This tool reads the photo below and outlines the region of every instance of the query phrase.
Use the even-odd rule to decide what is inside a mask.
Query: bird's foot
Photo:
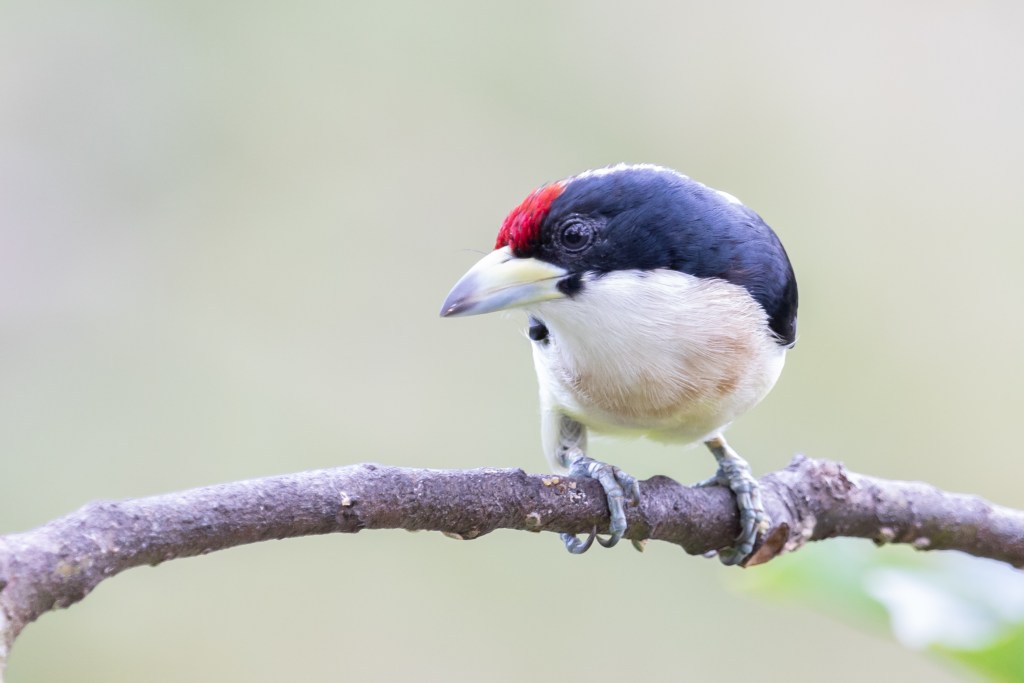
[[[596,527],[586,540],[581,540],[572,534],[564,533],[560,535],[569,553],[582,554],[590,548],[595,538],[603,547],[611,547],[617,544],[622,538],[627,526],[625,512],[625,503],[637,505],[640,499],[639,486],[637,479],[615,467],[582,455],[573,460],[569,468],[569,476],[596,479],[602,486],[606,494],[611,519],[609,527],[610,536],[606,539],[597,536]]]
[[[718,469],[715,475],[708,479],[697,483],[698,487],[717,486],[725,486],[732,490],[736,498],[740,517],[741,530],[734,546],[718,551],[720,562],[727,565],[741,564],[753,551],[758,534],[766,532],[772,523],[764,508],[759,483],[753,475],[749,464],[730,448],[721,436],[708,440],[706,444],[718,462]]]

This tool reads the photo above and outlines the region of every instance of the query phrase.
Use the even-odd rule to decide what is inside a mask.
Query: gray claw
[[[610,516],[609,535],[607,539],[597,537],[598,544],[608,548],[615,546],[622,538],[627,527],[625,512],[625,502],[635,505],[640,501],[639,483],[636,479],[618,468],[585,456],[580,456],[571,463],[569,470],[570,476],[596,479],[600,483],[606,494]],[[593,540],[593,536],[586,542],[580,541],[571,535],[563,534],[562,538],[568,550],[575,554],[583,553],[589,548]]]
[[[721,437],[715,437],[706,443],[718,462],[719,467],[714,476],[696,485],[704,487],[714,485],[727,486],[735,495],[740,516],[741,531],[733,547],[723,549],[718,553],[721,563],[728,565],[741,564],[753,551],[759,533],[767,531],[770,526],[770,520],[764,508],[759,484],[752,474],[749,465],[725,443]]]
[[[565,545],[567,551],[573,554],[582,554],[588,551],[597,536],[597,530],[595,526],[585,541],[582,541],[573,534],[565,533],[560,534],[561,539]]]

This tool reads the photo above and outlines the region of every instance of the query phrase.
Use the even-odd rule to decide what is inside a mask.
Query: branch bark
[[[24,627],[48,611],[69,606],[84,598],[100,582],[126,569],[265,540],[368,529],[435,530],[466,541],[498,529],[579,533],[607,529],[608,515],[604,496],[598,482],[547,475],[529,475],[520,470],[486,469],[455,471],[401,468],[365,464],[217,485],[152,497],[115,502],[96,502],[33,530],[0,537],[0,681],[11,645]],[[1024,567],[1024,512],[991,504],[978,497],[945,492],[924,483],[885,480],[852,473],[836,462],[797,457],[784,469],[761,478],[765,504],[774,524],[747,565],[761,563],[810,541],[840,536],[867,538],[879,543],[907,543],[918,549],[954,549]],[[676,544],[691,554],[702,554],[728,546],[740,527],[731,493],[721,488],[690,488],[659,475],[641,483],[641,505],[629,508],[627,538],[660,540]]]

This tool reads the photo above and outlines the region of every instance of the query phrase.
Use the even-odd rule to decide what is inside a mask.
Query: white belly
[[[613,273],[587,280],[578,296],[535,304],[529,310],[550,329],[547,342],[534,344],[534,360],[541,388],[542,409],[563,412],[598,432],[644,436],[663,441],[690,442],[710,438],[768,394],[782,370],[786,350],[772,336],[763,310],[744,288],[721,280],[698,278],[673,270],[648,271],[640,287],[635,273]]]

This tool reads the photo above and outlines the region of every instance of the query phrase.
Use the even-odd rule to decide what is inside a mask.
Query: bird
[[[588,551],[595,537],[602,546],[613,547],[626,532],[625,506],[639,504],[639,481],[619,468],[589,457],[587,433],[646,438],[669,444],[704,443],[718,462],[715,474],[697,486],[726,485],[736,496],[741,531],[733,544],[716,552],[724,564],[744,564],[771,523],[749,464],[728,445],[722,433],[736,419],[759,403],[773,389],[796,338],[798,291],[793,267],[779,238],[763,219],[732,195],[707,186],[672,169],[652,164],[619,164],[589,171],[538,187],[507,215],[500,227],[493,250],[478,261],[454,285],[441,307],[441,317],[467,316],[511,309],[524,309],[540,395],[541,446],[553,472],[598,480],[606,494],[610,515],[609,536],[561,534],[566,549],[576,554]]]

